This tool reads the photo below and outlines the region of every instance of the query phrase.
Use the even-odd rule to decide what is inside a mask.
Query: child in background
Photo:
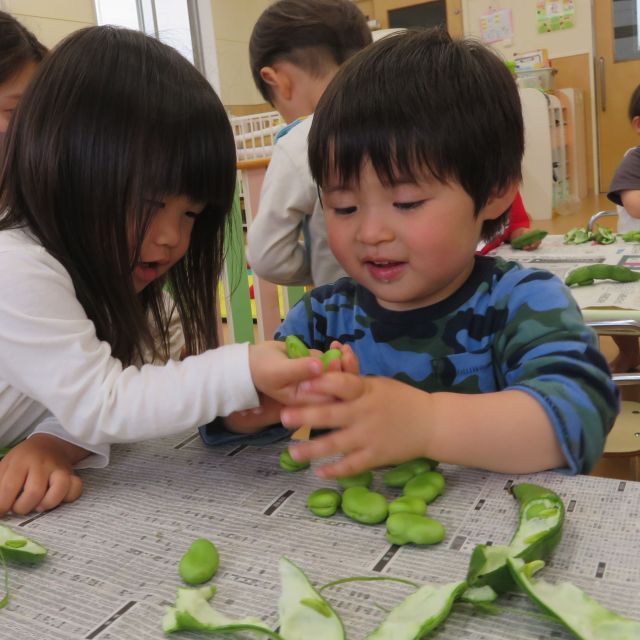
[[[618,410],[618,394],[591,329],[586,326],[568,289],[552,273],[474,254],[479,238],[492,238],[513,201],[520,179],[523,139],[521,108],[515,82],[499,58],[479,42],[452,39],[441,31],[415,31],[382,39],[345,64],[319,102],[309,137],[310,169],[321,189],[330,247],[350,277],[308,293],[289,313],[277,336],[296,335],[316,350],[343,343],[343,369],[304,384],[307,391],[335,396],[337,402],[282,410],[282,423],[291,428],[306,424],[335,430],[330,434],[291,447],[291,455],[298,461],[341,455],[338,460],[318,468],[322,477],[338,477],[420,456],[507,473],[526,473],[558,468],[571,473],[587,472],[599,457]]]
[[[341,64],[372,41],[365,17],[355,3],[348,0],[280,0],[270,5],[258,19],[250,38],[250,61],[254,81],[262,96],[280,112],[288,126],[280,132],[263,184],[258,214],[248,230],[247,247],[249,263],[257,275],[275,283],[286,285],[323,284],[332,282],[345,274],[327,245],[323,214],[316,187],[309,172],[307,156],[307,140],[313,112],[320,97]]]
[[[515,197],[509,213],[508,220],[506,227],[503,231],[499,233],[486,243],[481,241],[477,252],[481,255],[485,255],[502,244],[512,241],[527,232],[530,226],[530,220],[519,191]],[[523,247],[524,250],[536,250],[540,245],[542,241],[536,241]]]
[[[617,205],[618,217],[618,233],[623,233],[635,230],[640,230],[640,147],[633,147],[626,152],[621,163],[614,174],[608,193],[608,198]],[[617,372],[626,372],[634,370],[640,366],[640,342],[636,336],[614,336],[613,340],[619,349],[619,353],[610,364],[612,371]],[[636,134],[640,134],[640,84],[634,91],[631,97],[628,110],[629,119]]]
[[[0,184],[0,314],[0,447],[14,446],[0,462],[0,515],[11,509],[16,513],[47,509],[80,496],[81,482],[73,473],[74,465],[94,452],[107,456],[101,444],[159,437],[209,422],[217,416],[259,405],[257,390],[282,402],[293,402],[298,382],[321,372],[321,363],[315,359],[288,360],[282,343],[238,344],[216,348],[215,291],[223,261],[223,235],[235,188],[235,147],[230,124],[222,104],[206,80],[177,51],[141,33],[112,27],[94,27],[74,32],[44,59],[19,105],[8,132]],[[192,355],[179,362],[181,349]]]
[[[8,13],[0,11],[0,147],[12,116],[28,83],[35,72],[38,64],[43,58],[47,51],[46,47],[39,42],[36,37]]]

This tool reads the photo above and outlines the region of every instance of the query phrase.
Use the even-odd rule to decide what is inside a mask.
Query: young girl
[[[22,95],[38,64],[43,58],[47,50],[31,33],[8,13],[0,11],[0,142],[8,127],[9,122]]]
[[[71,469],[92,452],[107,456],[102,443],[131,441],[170,434],[211,421],[214,417],[259,405],[256,389],[285,404],[294,401],[298,382],[321,372],[321,363],[313,359],[287,360],[283,344],[235,345],[216,348],[215,291],[223,260],[223,237],[235,187],[235,147],[230,125],[222,104],[204,78],[174,50],[141,33],[109,27],[94,27],[74,32],[44,60],[19,105],[7,135],[5,164],[0,178],[0,370],[0,447],[15,445],[0,463],[0,513],[48,509],[79,497],[82,485]],[[179,362],[181,349],[190,356]]]

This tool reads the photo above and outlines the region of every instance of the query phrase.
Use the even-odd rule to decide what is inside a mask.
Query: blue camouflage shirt
[[[295,334],[311,348],[327,350],[333,339],[351,345],[358,358],[362,374],[391,377],[429,392],[484,393],[516,388],[531,395],[541,403],[550,419],[571,473],[588,472],[602,454],[605,440],[619,410],[619,393],[611,379],[607,364],[599,350],[594,332],[584,324],[580,311],[569,291],[559,279],[547,271],[524,268],[516,263],[488,257],[478,256],[472,273],[464,285],[447,299],[428,307],[407,311],[392,311],[381,307],[370,292],[348,278],[317,288],[305,295],[289,313],[276,334],[276,340]],[[518,419],[514,416],[514,428],[518,429]]]

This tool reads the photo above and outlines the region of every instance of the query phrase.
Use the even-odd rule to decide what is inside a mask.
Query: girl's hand
[[[432,395],[395,380],[381,377],[364,377],[342,372],[329,372],[324,376],[304,384],[311,393],[333,396],[340,402],[300,407],[286,407],[281,414],[281,420],[285,426],[293,428],[306,424],[318,428],[332,428],[334,432],[305,443],[290,446],[290,453],[298,462],[340,454],[344,456],[337,461],[322,466],[316,471],[321,477],[330,478],[353,475],[369,469],[400,462],[421,456],[428,456]]]
[[[280,421],[280,415],[283,405],[272,398],[263,394],[259,394],[260,398],[260,406],[246,410],[234,412],[224,418],[225,426],[231,431],[238,433],[254,433],[263,429]]]
[[[90,454],[86,450],[48,434],[36,434],[14,447],[0,462],[0,516],[10,510],[19,515],[25,515],[34,510],[41,511],[52,509],[61,503],[74,501],[82,494],[82,481],[73,471],[73,464]]]
[[[300,383],[315,377],[320,376],[323,372],[322,362],[317,358],[310,357],[290,359],[287,357],[285,343],[277,341],[270,341],[255,345],[249,345],[249,360],[252,378],[255,386],[259,391],[279,402],[286,404],[301,404],[298,387]],[[327,397],[319,394],[315,396],[306,395],[304,401],[325,401]]]

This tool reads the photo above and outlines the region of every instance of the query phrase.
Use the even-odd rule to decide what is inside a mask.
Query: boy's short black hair
[[[457,181],[473,199],[477,215],[492,195],[520,179],[524,140],[521,105],[515,81],[503,61],[486,46],[473,39],[456,40],[440,29],[413,30],[385,37],[357,54],[342,67],[321,97],[315,113],[309,137],[309,162],[313,178],[322,188],[333,175],[343,184],[358,180],[363,160],[368,158],[383,182],[393,184],[402,176],[417,178],[424,168],[440,181]],[[498,219],[484,222],[482,238],[491,238],[505,224],[508,210]]]
[[[254,27],[250,38],[249,49],[251,70],[256,86],[266,101],[271,102],[272,95],[269,87],[260,76],[260,70],[280,60],[286,60],[300,67],[313,76],[320,77],[326,74],[328,66],[339,65],[373,40],[365,17],[356,4],[349,0],[277,0],[262,13]]]
[[[634,117],[640,116],[640,85],[638,85],[632,94],[629,104],[628,111],[629,120],[632,121]]]

